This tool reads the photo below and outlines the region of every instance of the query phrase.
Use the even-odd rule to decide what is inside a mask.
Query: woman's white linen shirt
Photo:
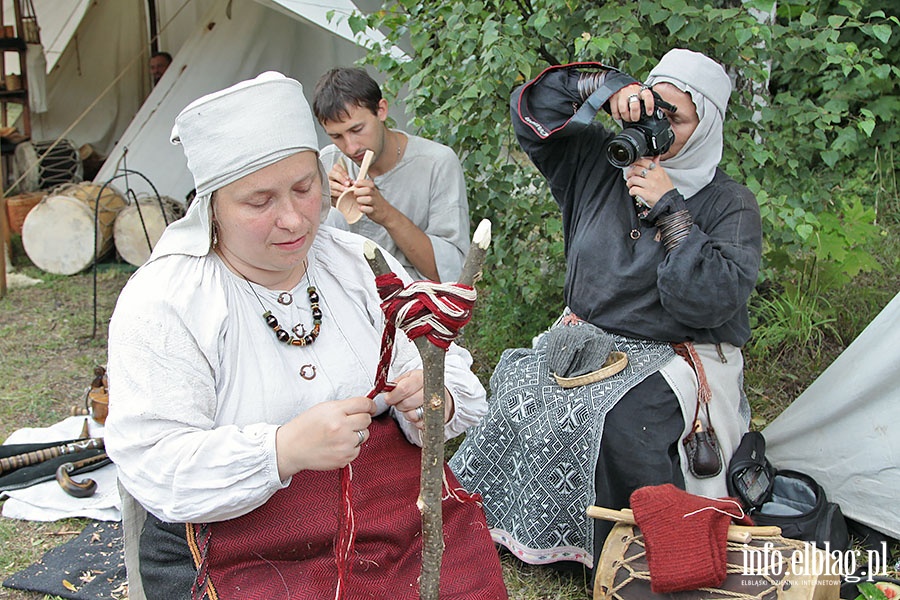
[[[265,306],[288,332],[299,322],[309,331],[313,325],[305,278],[293,290],[290,305],[278,304],[278,293],[252,283],[263,307],[247,281],[229,271],[215,253],[202,257],[168,255],[147,263],[132,277],[120,296],[110,324],[109,347],[110,410],[106,425],[106,448],[118,467],[121,483],[148,511],[169,522],[210,522],[233,518],[251,511],[289,483],[279,479],[275,446],[277,427],[320,402],[367,395],[374,386],[384,320],[372,273],[362,254],[364,237],[322,226],[309,253],[309,278],[318,291],[323,317],[319,338],[310,346],[298,347],[279,342],[262,317]],[[445,384],[454,398],[455,414],[445,428],[445,438],[454,437],[478,421],[487,410],[485,390],[471,370],[471,354],[454,344],[446,353]],[[402,331],[398,331],[389,379],[422,366],[418,352]],[[421,444],[418,430],[401,415],[394,415],[410,442]],[[393,257],[386,255],[389,265],[408,283],[408,277]],[[376,399],[379,414],[388,409],[380,395]]]

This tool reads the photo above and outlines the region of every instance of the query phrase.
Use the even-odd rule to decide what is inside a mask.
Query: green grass
[[[91,271],[70,277],[50,275],[35,268],[27,258],[18,236],[14,236],[12,254],[13,274],[8,274],[8,293],[0,302],[0,439],[4,439],[20,428],[49,426],[71,415],[73,408],[83,407],[86,391],[93,376],[93,366],[106,363],[106,326],[119,291],[133,270],[129,265],[104,264],[97,270],[97,334],[94,338],[94,277]],[[77,536],[87,521],[81,518],[47,523],[4,519],[0,520],[0,580],[38,561],[50,549]],[[29,600],[46,598],[40,594],[0,588],[0,597],[12,600]],[[15,285],[22,275],[41,281],[35,285],[20,288]]]

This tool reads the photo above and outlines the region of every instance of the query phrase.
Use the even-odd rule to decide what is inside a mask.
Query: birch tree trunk
[[[765,82],[757,82],[751,79],[751,89],[753,93],[752,99],[754,111],[752,117],[752,121],[758,125],[762,118],[762,109],[769,105],[769,94],[768,89],[772,66],[772,60],[768,59],[764,65],[766,74],[766,78]],[[767,28],[771,27],[775,20],[777,5],[777,1],[773,1],[769,10],[764,11],[751,5],[748,9],[748,12],[757,19],[761,26]],[[763,142],[761,134],[758,129],[755,133],[754,138],[760,144]],[[743,0],[743,4],[752,4],[747,0]],[[762,41],[758,45],[762,45]]]

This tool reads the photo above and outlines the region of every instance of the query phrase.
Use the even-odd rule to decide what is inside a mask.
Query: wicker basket
[[[18,235],[22,235],[22,228],[26,217],[33,207],[37,205],[44,196],[44,192],[30,192],[6,198],[6,203],[8,220],[11,231]]]
[[[569,378],[560,376],[555,373],[553,375],[559,385],[564,388],[571,388],[593,383],[612,376],[620,372],[627,366],[628,362],[627,356],[624,352],[612,351],[601,369],[583,375]]]

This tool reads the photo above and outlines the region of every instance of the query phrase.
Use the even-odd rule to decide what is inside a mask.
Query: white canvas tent
[[[347,39],[353,34],[339,26],[332,31],[325,28],[328,8],[310,2],[257,0],[253,2],[215,2],[195,32],[175,55],[173,63],[133,120],[95,179],[98,183],[110,179],[119,167],[138,170],[151,181],[161,194],[180,200],[194,187],[181,150],[168,142],[171,128],[177,113],[197,97],[268,70],[278,70],[303,82],[307,99],[311,101],[315,82],[322,73],[335,65],[350,65],[364,54],[362,48]],[[140,181],[130,180],[129,184],[139,193],[151,191]],[[320,130],[320,144],[329,142]]]
[[[77,145],[90,144],[103,154],[112,148],[116,138],[131,121],[150,89],[150,82],[145,60],[148,43],[145,2],[132,0],[121,2],[77,0],[63,3],[51,0],[33,0],[46,66],[44,93],[46,105],[42,111],[32,104],[31,139],[36,142],[51,141],[62,135]],[[40,76],[29,64],[29,96],[33,99],[40,94],[38,89]],[[7,23],[13,23],[12,0],[4,0],[4,18]],[[6,72],[17,72],[21,69],[14,55],[8,54]]]
[[[147,177],[159,193],[181,201],[193,186],[180,149],[167,141],[175,117],[182,108],[198,97],[268,70],[278,70],[301,81],[310,100],[316,79],[331,67],[356,63],[365,53],[345,20],[357,8],[351,0],[336,0],[326,4],[310,0],[154,0],[159,23],[158,47],[171,53],[175,60],[157,86],[151,89],[148,63],[150,40],[147,0],[72,0],[62,11],[58,0],[34,0],[48,69],[46,85],[47,111],[32,114],[32,140],[43,141],[64,137],[77,147],[87,143],[108,159],[94,181],[106,182],[124,166]],[[153,191],[141,178],[131,177],[127,183],[137,193]],[[399,123],[405,123],[399,106],[391,114]],[[377,32],[369,32],[363,39],[379,39]],[[3,11],[7,21],[12,13],[10,6]],[[328,142],[320,130],[320,142]]]
[[[897,508],[900,495],[900,343],[900,294],[898,294],[835,361],[779,416],[763,432],[767,442],[767,456],[776,468],[795,470],[809,474],[822,485],[830,501],[838,503],[846,516],[895,539],[900,539],[900,512]]]

